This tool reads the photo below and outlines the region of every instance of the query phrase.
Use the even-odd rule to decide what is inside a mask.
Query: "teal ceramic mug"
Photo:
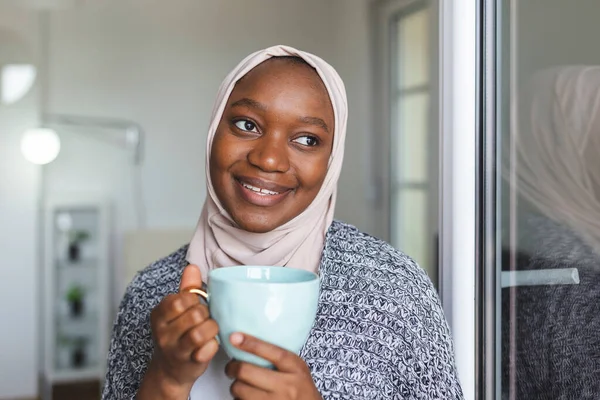
[[[207,290],[192,290],[207,301],[211,316],[219,325],[219,341],[229,357],[272,369],[271,363],[259,357],[237,349],[229,342],[229,336],[235,332],[244,333],[298,354],[308,337],[316,316],[320,284],[318,276],[314,273],[304,270],[282,267],[258,266],[237,266],[214,269],[209,273]]]

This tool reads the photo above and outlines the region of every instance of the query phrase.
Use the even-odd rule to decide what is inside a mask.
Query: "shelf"
[[[71,194],[49,196],[44,202],[45,225],[44,246],[48,250],[44,255],[44,274],[43,289],[44,315],[42,372],[48,381],[54,383],[66,383],[102,379],[104,375],[106,356],[110,339],[110,266],[108,262],[110,255],[109,247],[111,235],[110,230],[109,201],[94,194],[75,196]],[[73,316],[71,312],[72,306],[67,299],[76,295],[72,290],[76,287],[81,287],[83,291],[83,308],[79,316]],[[80,244],[77,254],[69,246],[69,231],[84,231],[89,234],[88,238]],[[70,260],[69,255],[79,255],[76,262]]]
[[[97,378],[100,379],[104,379],[103,374],[101,368],[97,366],[78,369],[60,369],[53,371],[53,374],[49,377],[52,382],[57,383],[65,383],[77,381],[89,380]]]
[[[57,269],[62,270],[88,270],[90,269],[95,270],[98,264],[98,258],[90,258],[88,259],[83,259],[76,262],[72,262],[64,259],[60,259],[56,260]]]
[[[93,312],[89,312],[84,315],[75,318],[67,315],[56,315],[56,320],[57,334],[64,336],[79,336],[94,337],[99,327],[97,314]]]

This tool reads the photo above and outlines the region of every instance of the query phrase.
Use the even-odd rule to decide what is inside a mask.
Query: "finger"
[[[208,311],[204,309],[207,308],[196,301],[195,305],[189,308],[182,314],[167,324],[159,325],[155,331],[155,337],[157,338],[157,342],[162,349],[173,348],[176,352],[179,348],[179,340],[190,330],[199,325],[208,318]],[[190,349],[186,357],[188,357],[192,349]]]
[[[262,390],[258,388],[252,386],[244,382],[237,380],[232,384],[230,388],[230,392],[233,397],[237,399],[250,399],[255,400],[268,399],[269,393]]]
[[[198,298],[194,294],[188,293],[181,294],[171,294],[165,297],[153,311],[151,317],[154,322],[159,325],[167,325],[182,315],[186,310],[199,304]]]
[[[203,323],[209,319],[209,312],[206,306],[202,305],[197,300],[195,305],[189,308],[181,315],[169,323],[168,328],[174,335],[175,340],[180,340],[187,332]]]
[[[180,285],[180,291],[191,288],[201,288],[202,284],[202,275],[199,267],[190,263],[184,270],[182,274]]]
[[[194,351],[192,355],[192,360],[193,360],[199,363],[206,363],[210,361],[215,355],[219,349],[219,345],[216,339],[212,339],[201,347],[201,348]]]
[[[306,367],[302,359],[300,359],[297,355],[282,348],[266,342],[252,336],[240,333],[233,333],[230,337],[230,342],[236,347],[242,350],[260,357],[272,363],[277,370],[284,372],[296,372],[300,369],[305,369]]]
[[[207,343],[215,338],[219,330],[217,323],[213,319],[208,319],[201,324],[195,326],[184,334],[179,341],[179,348],[188,355],[195,349],[199,349]]]
[[[274,392],[278,382],[280,382],[282,378],[280,372],[275,371],[257,366],[252,364],[238,361],[232,361],[227,364],[225,371],[226,375],[231,379],[238,380],[260,389],[270,392]]]

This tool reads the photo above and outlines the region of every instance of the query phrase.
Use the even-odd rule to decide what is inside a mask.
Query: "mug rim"
[[[288,269],[292,269],[290,267],[276,266],[267,266],[245,265],[235,265],[237,266],[222,267],[211,270],[208,275],[209,284],[211,280],[222,282],[226,282],[229,284],[240,284],[263,285],[275,286],[280,285],[290,286],[291,285],[301,285],[312,284],[319,281],[319,275],[314,272],[301,269],[293,269],[303,275],[309,276],[311,277],[305,280],[286,282],[276,282],[245,280],[228,280],[218,275],[224,270],[237,269],[257,268],[270,270],[283,268]]]

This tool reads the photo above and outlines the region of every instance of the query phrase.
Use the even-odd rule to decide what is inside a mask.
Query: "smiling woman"
[[[230,73],[220,87],[208,134],[206,180],[208,194],[196,231],[189,244],[140,272],[128,287],[114,327],[103,399],[114,399],[249,399],[381,399],[424,398],[463,399],[456,373],[452,340],[437,296],[429,279],[412,259],[383,242],[333,219],[346,130],[347,104],[343,82],[331,66],[316,56],[285,46],[276,46],[251,54]],[[299,354],[241,331],[224,337],[217,320],[221,314],[213,314],[192,292],[211,298],[203,289],[203,282],[224,268],[238,265],[302,269],[320,283],[318,297],[292,299],[293,304],[318,304],[315,314],[307,315],[313,326]],[[274,368],[229,359],[220,347],[232,347],[270,362]],[[282,315],[291,307],[281,297],[268,297]],[[245,307],[264,293],[271,293],[268,284],[242,303]],[[246,307],[247,313],[262,312],[262,307]],[[308,317],[287,313],[294,320]],[[241,315],[237,308],[226,315]]]
[[[328,127],[334,128],[334,114],[327,90],[315,70],[307,64],[297,62],[295,58],[271,58],[250,71],[235,87],[231,94],[215,135],[210,160],[211,177],[215,190],[225,209],[239,227],[250,232],[268,232],[288,222],[307,208],[319,192],[325,177],[333,143],[333,136]]]

